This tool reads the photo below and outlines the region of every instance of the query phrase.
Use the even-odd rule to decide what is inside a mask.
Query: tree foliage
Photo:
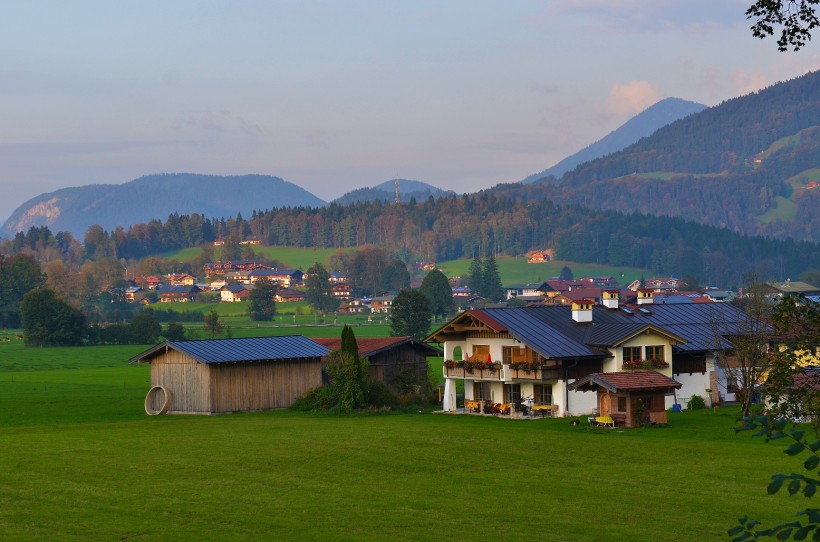
[[[152,344],[157,340],[162,331],[162,326],[153,316],[150,311],[144,311],[134,317],[130,324],[133,343],[142,344]]]
[[[333,406],[343,411],[350,411],[366,406],[368,397],[369,371],[369,364],[367,359],[359,356],[353,329],[346,325],[342,332],[342,348],[338,351],[331,352],[327,359],[327,372],[330,382],[331,401]]]
[[[734,321],[717,321],[711,322],[714,329],[715,343],[714,347],[718,355],[718,362],[726,377],[727,382],[734,382],[738,388],[736,395],[741,407],[743,416],[749,416],[756,389],[762,381],[770,362],[768,352],[774,337],[774,331],[770,324],[772,305],[765,291],[765,287],[752,276],[748,285],[744,290],[744,296],[735,302],[742,311],[738,313],[738,319]],[[731,348],[723,348],[721,337],[731,336]]]
[[[808,438],[804,430],[796,427],[787,430],[788,423],[784,417],[775,419],[765,416],[743,417],[739,431],[755,431],[754,436],[763,436],[768,440],[790,439],[792,443],[784,452],[790,456],[796,456],[805,452],[809,455],[802,463],[805,473],[773,474],[767,489],[768,494],[775,494],[785,487],[791,496],[802,494],[805,498],[814,498],[820,482],[816,474],[820,461],[820,440]],[[806,540],[811,535],[815,541],[820,535],[820,509],[808,507],[797,512],[797,519],[775,525],[769,528],[763,528],[760,522],[744,516],[738,519],[738,525],[728,530],[733,542],[739,542],[762,538],[775,538],[779,540]]]
[[[781,35],[777,40],[778,50],[782,52],[790,50],[797,51],[805,47],[811,39],[812,31],[820,25],[816,10],[816,5],[820,4],[820,0],[759,0],[746,10],[747,18],[755,21],[751,29],[754,36],[762,39],[773,36],[778,29]]]
[[[85,316],[77,309],[65,302],[51,289],[44,287],[40,287],[25,294],[20,305],[22,327],[26,346],[74,346],[81,345],[88,336],[88,328]]]
[[[447,277],[439,269],[433,269],[424,278],[419,289],[427,298],[433,315],[443,317],[455,311],[455,303],[453,299],[451,286]]]
[[[330,312],[336,310],[339,304],[338,300],[334,297],[331,284],[329,280],[329,273],[323,265],[317,262],[307,271],[305,281],[305,296],[306,300],[316,311],[323,312]]]
[[[277,287],[276,283],[266,279],[260,279],[255,282],[255,286],[249,295],[249,302],[247,310],[252,321],[269,321],[273,319],[276,314],[276,303],[275,298]]]
[[[18,328],[21,322],[20,303],[28,292],[40,287],[45,283],[45,278],[41,271],[40,266],[33,257],[19,253],[9,257],[0,254],[0,327],[11,328]]]
[[[204,327],[207,333],[213,338],[222,333],[224,327],[216,310],[212,309],[205,317],[204,322]]]
[[[427,297],[421,292],[417,290],[405,289],[400,291],[393,302],[391,314],[391,336],[409,336],[415,339],[420,340],[427,336],[432,320],[432,312]]]

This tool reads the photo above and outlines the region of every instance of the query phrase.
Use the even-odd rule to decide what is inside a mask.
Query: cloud
[[[609,93],[604,103],[603,110],[606,115],[614,117],[630,117],[642,111],[661,100],[663,95],[659,88],[647,81],[637,80],[625,84],[615,83],[611,86]]]

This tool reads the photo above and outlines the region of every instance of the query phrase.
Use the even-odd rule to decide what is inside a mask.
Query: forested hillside
[[[520,255],[532,249],[555,248],[559,259],[645,268],[654,274],[698,277],[703,283],[728,286],[741,284],[745,274],[755,270],[764,280],[796,277],[806,270],[820,269],[820,247],[814,243],[743,236],[721,228],[706,226],[680,219],[630,213],[592,211],[578,207],[557,205],[546,199],[547,185],[507,185],[471,195],[452,196],[408,204],[386,204],[380,201],[343,206],[334,204],[321,208],[283,209],[252,214],[251,218],[207,219],[200,215],[171,215],[164,223],[158,220],[108,232],[98,227],[90,228],[83,241],[89,258],[111,257],[132,260],[183,247],[208,244],[217,238],[226,238],[225,255],[237,250],[241,239],[255,237],[270,245],[309,247],[359,247],[370,244],[380,246],[408,262],[418,259],[441,260],[488,255]],[[53,250],[52,259],[71,246],[70,237],[60,233],[50,241],[42,230],[32,229],[27,234],[19,233],[3,250],[7,252]]]
[[[820,176],[820,72],[814,72],[794,80],[778,84],[755,93],[728,101],[670,124],[622,151],[581,165],[564,176],[559,183],[548,191],[548,196],[558,202],[580,204],[593,208],[677,216],[751,235],[767,235],[812,240],[820,239],[820,190],[810,187]],[[768,212],[772,219],[763,219]]]

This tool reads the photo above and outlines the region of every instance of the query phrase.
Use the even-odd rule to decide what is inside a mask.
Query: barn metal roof
[[[130,359],[129,362],[137,362],[150,361],[159,354],[171,349],[179,351],[191,356],[201,363],[207,364],[218,363],[230,363],[256,361],[271,361],[291,359],[324,357],[329,353],[328,349],[306,337],[299,335],[290,336],[231,339],[222,339],[187,341],[169,341],[158,345]]]
[[[373,338],[356,338],[358,348],[360,356],[368,357],[408,343],[411,347],[420,349],[427,356],[442,356],[441,352],[431,346],[416,340],[408,336],[403,336],[399,337]],[[312,340],[326,347],[331,350],[339,350],[341,347],[341,338],[312,338]]]

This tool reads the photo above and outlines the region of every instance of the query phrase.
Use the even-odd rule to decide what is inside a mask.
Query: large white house
[[[592,391],[573,390],[570,384],[591,375],[629,373],[635,377],[620,375],[618,385],[628,385],[632,379],[637,394],[643,380],[640,374],[648,369],[675,380],[666,386],[665,409],[676,403],[685,405],[691,395],[699,395],[713,401],[720,401],[721,393],[715,361],[717,351],[732,349],[728,339],[738,328],[737,323],[748,318],[738,309],[727,303],[676,304],[653,304],[651,293],[639,299],[639,305],[619,305],[617,290],[603,291],[603,305],[597,305],[591,300],[574,301],[571,306],[539,306],[474,310],[463,312],[425,339],[443,345],[445,386],[444,410],[456,411],[456,383],[463,382],[465,406],[476,408],[489,403],[499,405],[502,411],[523,402],[554,415],[582,415],[592,413],[601,407],[599,395]]]

